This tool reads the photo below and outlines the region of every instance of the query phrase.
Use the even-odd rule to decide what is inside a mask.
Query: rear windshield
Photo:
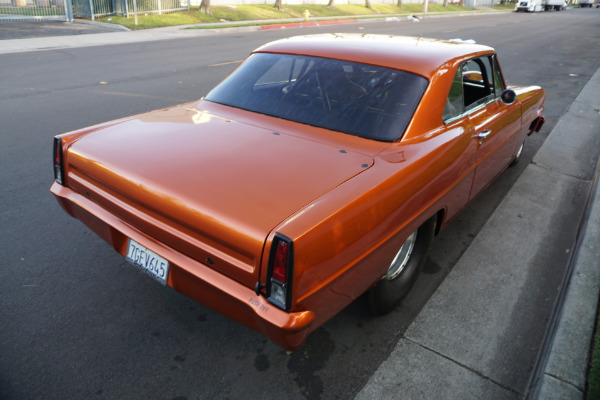
[[[258,53],[253,55],[207,95],[206,100],[284,119],[382,141],[395,141],[402,136],[428,84],[427,79],[411,73],[387,68],[339,60],[313,57],[266,53]]]

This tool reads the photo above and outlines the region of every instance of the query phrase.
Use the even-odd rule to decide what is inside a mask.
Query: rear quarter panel
[[[439,128],[413,141],[394,143],[377,157],[372,167],[334,189],[296,213],[274,230],[293,239],[295,256],[294,273],[293,306],[295,310],[314,310],[316,315],[315,328],[349,304],[383,276],[398,249],[410,234],[427,220],[439,212],[454,215],[464,208],[467,202],[473,175],[475,144],[461,126]],[[265,282],[267,254],[272,240],[272,234],[265,247],[261,281]]]

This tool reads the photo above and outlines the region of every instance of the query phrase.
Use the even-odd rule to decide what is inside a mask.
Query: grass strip
[[[128,17],[122,16],[115,16],[99,18],[99,21],[123,25],[133,30],[163,27],[180,25],[205,24],[224,22],[240,22],[240,24],[217,24],[206,27],[195,27],[201,29],[211,29],[229,27],[260,25],[265,25],[268,23],[247,22],[262,20],[289,20],[295,18],[303,18],[304,12],[309,11],[311,22],[319,21],[319,18],[332,17],[376,17],[391,16],[397,14],[423,14],[423,4],[408,4],[398,7],[393,4],[372,4],[372,10],[361,4],[344,4],[329,8],[325,5],[308,4],[304,5],[287,5],[280,11],[272,5],[268,4],[257,5],[211,6],[211,14],[200,13],[199,7],[194,7],[187,11],[177,12],[159,15],[145,12],[138,13],[138,25],[135,25],[133,14]],[[469,8],[450,4],[446,7],[440,4],[429,4],[428,13],[443,13],[474,12]],[[489,11],[496,11],[496,7]],[[273,23],[286,23],[281,21]]]

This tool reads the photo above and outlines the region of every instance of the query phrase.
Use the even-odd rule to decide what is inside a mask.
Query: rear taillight
[[[54,178],[56,182],[62,185],[64,181],[63,157],[62,141],[60,138],[54,137],[54,146],[53,155],[54,163],[53,161],[54,171]]]
[[[267,274],[267,299],[272,303],[285,310],[289,310],[291,304],[293,268],[293,244],[292,240],[280,234],[276,234],[273,240],[271,249]]]

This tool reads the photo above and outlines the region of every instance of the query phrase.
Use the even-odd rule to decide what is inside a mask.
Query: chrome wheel
[[[519,161],[524,147],[524,143],[522,143],[519,148],[517,153],[513,160],[509,165],[509,166],[513,166],[517,164],[518,164]]]
[[[415,244],[418,231],[414,231],[407,239],[401,247],[391,264],[384,278],[388,280],[393,280],[399,276],[403,273],[407,266],[414,249]]]
[[[523,150],[524,144],[521,144],[521,145],[517,153],[515,158],[518,159],[519,159]]]
[[[368,307],[371,313],[377,315],[381,315],[390,311],[407,295],[414,283],[421,267],[425,263],[427,251],[434,235],[437,216],[434,216],[426,222],[409,236],[404,242],[397,243],[397,251],[391,263],[387,264],[387,270],[383,276],[377,283],[366,292],[365,299]]]

